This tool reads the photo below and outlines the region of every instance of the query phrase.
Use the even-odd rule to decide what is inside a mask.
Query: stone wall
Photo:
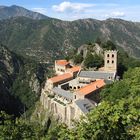
[[[115,71],[116,73],[117,69],[117,51],[109,50],[110,51],[105,51],[104,54],[104,70],[107,71]]]
[[[46,109],[54,115],[57,120],[68,125],[68,127],[72,127],[73,125],[73,120],[79,120],[81,115],[85,115],[82,112],[74,102],[73,100],[73,103],[71,103],[64,105],[56,101],[55,98],[49,97],[48,96],[48,95],[43,89],[41,95],[40,99],[42,106],[43,104],[44,109]]]
[[[65,73],[66,71],[66,66],[62,66],[55,64],[55,70],[56,74],[60,75]]]

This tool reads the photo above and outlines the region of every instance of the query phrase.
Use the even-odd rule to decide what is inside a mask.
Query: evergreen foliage
[[[96,54],[93,55],[92,53],[88,52],[86,57],[84,61],[84,64],[87,68],[94,67],[98,68],[102,66],[103,64],[103,58],[100,56],[99,56]]]
[[[35,103],[39,98],[40,91],[42,82],[44,81],[44,75],[45,71],[43,66],[33,61],[28,59],[28,60],[14,53],[7,49],[4,45],[0,45],[0,93],[1,97],[0,102],[0,110],[4,110],[5,111],[9,114],[14,114],[15,116],[19,116],[24,112],[29,109],[31,109],[32,110],[35,105]],[[32,112],[28,113],[31,114],[31,113]]]
[[[139,140],[140,136],[140,93],[140,66],[135,68],[131,68],[124,74],[123,79],[105,87],[102,91],[101,94],[102,99],[101,103],[88,114],[87,117],[82,117],[80,122],[75,123],[75,127],[69,130],[65,125],[61,125],[57,124],[54,128],[49,128],[45,125],[46,126],[40,126],[40,124],[31,122],[27,120],[20,119],[16,119],[12,116],[7,115],[1,111],[0,116],[0,139],[4,140],[7,139],[21,139],[25,140],[30,139],[35,140],[40,139],[45,140],[56,139],[67,140],[65,139],[72,140],[79,139],[86,140],[90,139],[101,140],[101,139],[106,140]]]
[[[119,50],[118,53],[118,73],[121,78],[122,78],[123,75],[125,71],[126,71],[130,68],[140,67],[140,60],[138,59],[133,58],[129,56],[128,55],[127,53],[122,50]]]
[[[80,122],[76,124],[75,128],[71,129],[70,130],[63,127],[63,129],[58,133],[58,137],[62,138],[63,140],[68,139],[72,140],[75,139],[80,139],[85,140],[89,139],[102,140],[100,139],[107,140],[138,140],[140,137],[140,105],[140,84],[139,86],[140,80],[140,67],[136,67],[138,68],[128,70],[128,72],[126,72],[124,76],[124,80],[117,82],[112,85],[106,87],[102,92],[102,101],[99,106],[95,108],[88,114],[86,118],[82,118]]]
[[[99,44],[100,46],[102,43],[102,42],[100,38],[98,36],[95,41],[95,43]]]
[[[6,114],[4,112],[0,112],[0,139],[3,140],[31,140],[29,139],[37,140],[41,138],[41,136],[43,129],[42,131],[39,124],[37,124],[33,123],[26,120],[20,119],[14,119],[14,117]]]
[[[80,54],[76,54],[78,55],[75,55],[73,60],[75,64],[77,64],[82,63],[83,59],[83,56]]]
[[[116,50],[116,46],[115,45],[112,41],[108,40],[108,41],[102,44],[102,48],[106,49],[107,50]]]
[[[0,20],[0,27],[1,30],[0,35],[0,41],[11,49],[25,56],[25,55],[31,58],[42,61],[48,61],[48,60],[52,61],[52,58],[60,57],[65,56],[68,51],[72,48],[77,48],[81,45],[87,42],[91,42],[95,41],[99,43],[98,36],[103,40],[108,40],[106,39],[112,40],[113,43],[118,44],[122,45],[117,47],[121,48],[122,46],[126,51],[131,53],[133,56],[140,57],[140,53],[139,46],[140,42],[137,38],[139,37],[140,33],[140,29],[138,25],[132,22],[129,22],[117,19],[112,20],[100,21],[100,22],[92,19],[80,20],[75,21],[71,22],[62,21],[55,19],[50,18],[45,20],[34,20],[24,17],[20,17],[18,18],[12,18],[8,20]]]
[[[30,62],[26,62],[26,59],[23,66],[21,66],[19,73],[18,72],[15,80],[14,80],[11,88],[10,89],[11,94],[17,99],[21,101],[22,105],[20,109],[19,107],[19,112],[22,113],[24,113],[27,109],[28,111],[28,115],[31,115],[32,111],[35,106],[35,102],[39,99],[40,91],[40,89],[38,92],[33,89],[34,88],[41,88],[41,83],[43,82],[44,78],[44,70],[42,66],[32,61]],[[35,79],[38,84],[34,85],[37,87],[32,87],[34,86],[30,84],[35,82]]]

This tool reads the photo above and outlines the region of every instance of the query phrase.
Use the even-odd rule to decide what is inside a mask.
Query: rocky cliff
[[[3,110],[9,113],[13,113],[16,115],[22,114],[25,110],[30,108],[31,107],[32,107],[35,102],[39,98],[41,87],[41,83],[43,82],[44,74],[44,70],[40,65],[36,64],[33,62],[27,62],[24,58],[19,56],[12,52],[8,50],[5,46],[1,45],[0,48],[0,97],[1,95],[0,102],[0,110]]]

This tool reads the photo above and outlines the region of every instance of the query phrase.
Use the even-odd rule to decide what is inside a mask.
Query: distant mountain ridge
[[[92,19],[83,19],[72,21],[64,21],[57,19],[45,17],[45,19],[41,20],[33,20],[35,19],[39,19],[41,18],[36,18],[27,14],[24,14],[29,16],[24,16],[16,17],[4,20],[0,20],[0,41],[4,44],[10,49],[15,51],[20,54],[41,62],[49,63],[50,61],[54,61],[54,59],[63,58],[67,53],[69,51],[79,47],[85,43],[94,42],[98,36],[102,41],[110,40],[117,45],[117,48],[121,48],[133,57],[140,58],[140,23],[136,22],[127,21],[120,19],[115,19],[111,18],[106,20],[101,20],[103,21]],[[10,6],[15,9],[18,6]],[[0,15],[2,15],[1,13],[0,11]],[[6,6],[1,6],[4,7]],[[25,12],[20,12],[23,13]]]
[[[21,17],[21,16],[29,18],[38,20],[41,19],[47,19],[48,17],[42,14],[28,10],[22,7],[14,5],[10,6],[9,7],[7,6],[0,6],[0,20],[5,19],[7,19],[15,17]]]

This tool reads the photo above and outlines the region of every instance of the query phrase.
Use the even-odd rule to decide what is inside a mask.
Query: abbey
[[[40,100],[44,108],[45,109],[49,110],[54,116],[57,119],[61,122],[66,124],[70,127],[73,126],[73,120],[79,120],[81,116],[85,116],[92,109],[97,106],[100,100],[100,98],[99,94],[101,90],[106,84],[111,83],[115,80],[116,80],[117,68],[117,51],[115,50],[104,51],[104,67],[101,68],[97,71],[83,71],[81,67],[79,66],[75,66],[71,65],[69,61],[63,60],[56,60],[55,63],[55,68],[56,76],[53,77],[49,79],[47,79],[46,83],[42,91]]]

